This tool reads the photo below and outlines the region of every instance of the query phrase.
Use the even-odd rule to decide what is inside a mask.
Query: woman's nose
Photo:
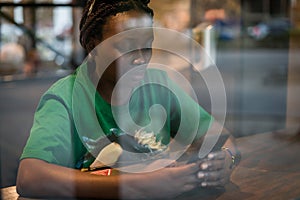
[[[133,64],[136,65],[141,65],[146,63],[145,59],[143,57],[139,57],[139,58],[134,59]]]
[[[146,54],[142,51],[144,50],[139,49],[141,50],[136,50],[135,52],[135,56],[133,62],[134,65],[138,65],[145,64],[147,61],[147,55],[144,55]]]

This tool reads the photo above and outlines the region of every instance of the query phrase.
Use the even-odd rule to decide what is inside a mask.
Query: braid
[[[137,10],[145,12],[150,16],[153,17],[153,10],[147,6],[151,0],[89,0],[86,5],[83,11],[82,16],[80,23],[80,42],[83,48],[89,52],[93,49],[95,44],[93,40],[101,40],[102,34],[102,30],[103,26],[106,22],[106,19],[111,16],[115,16],[116,14],[131,10]]]

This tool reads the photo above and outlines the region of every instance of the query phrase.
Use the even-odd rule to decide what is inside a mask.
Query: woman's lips
[[[140,81],[144,78],[145,72],[140,73],[134,74],[134,77],[133,75],[132,80]]]
[[[131,80],[136,81],[140,81],[144,78],[146,70],[146,68],[144,67],[137,67],[133,69],[128,72],[128,76],[129,76]]]

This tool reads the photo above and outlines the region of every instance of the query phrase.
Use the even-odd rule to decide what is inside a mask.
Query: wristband
[[[230,154],[231,159],[232,163],[231,161],[230,169],[231,169],[238,164],[238,159],[237,161],[238,156],[234,155],[231,150],[227,147],[222,147],[222,150],[228,152],[229,156]]]

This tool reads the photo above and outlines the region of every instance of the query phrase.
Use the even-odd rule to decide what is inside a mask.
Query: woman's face
[[[152,27],[152,18],[145,13],[134,11],[130,11],[126,12],[123,12],[109,18],[103,28],[103,36],[102,34],[103,41],[117,34],[127,30],[137,29],[133,33],[127,34],[122,34],[116,37],[105,46],[105,52],[101,52],[101,58],[111,59],[110,58],[115,60],[106,70],[102,76],[100,82],[104,81],[107,84],[115,85],[120,78],[125,75],[126,84],[130,87],[134,87],[143,79],[146,68],[151,58],[152,52],[153,33],[152,29],[138,29],[136,28]],[[96,66],[100,68],[104,66]]]

